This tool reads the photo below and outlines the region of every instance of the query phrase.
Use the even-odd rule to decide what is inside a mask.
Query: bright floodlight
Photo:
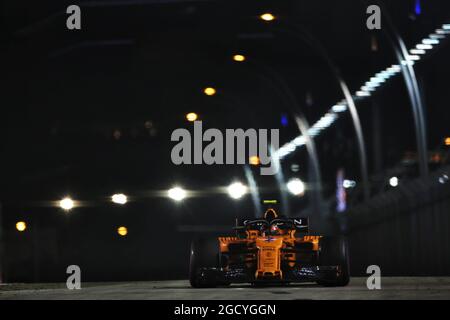
[[[186,196],[186,191],[183,189],[179,187],[175,187],[168,190],[168,196],[172,199],[176,201],[180,201],[184,199]]]
[[[343,112],[347,110],[347,106],[343,104],[337,104],[332,107],[332,111],[338,113]]]
[[[216,89],[212,87],[208,87],[203,90],[205,94],[209,96],[213,96],[216,92]]]
[[[198,119],[198,115],[196,113],[192,112],[191,112],[186,115],[186,119],[191,122],[196,121]]]
[[[61,200],[60,200],[59,204],[62,209],[67,210],[67,211],[72,209],[74,206],[74,202],[71,198],[67,197]]]
[[[251,156],[249,159],[249,163],[252,165],[256,166],[260,164],[260,158],[258,156],[254,155],[255,156]]]
[[[261,15],[260,18],[265,21],[273,21],[275,18],[273,14],[269,13],[265,13]]]
[[[123,226],[121,226],[117,228],[117,233],[121,236],[123,237],[127,235],[128,234],[128,230],[127,227]]]
[[[352,188],[356,186],[356,182],[353,180],[349,180],[345,179],[343,182],[343,187],[346,188]]]
[[[127,196],[123,194],[115,194],[113,195],[112,195],[111,199],[113,203],[120,204],[122,205],[127,203]]]
[[[234,199],[239,199],[247,193],[247,187],[241,183],[239,182],[235,182],[230,185],[227,190],[229,194],[230,197]]]
[[[303,182],[299,179],[297,178],[295,178],[288,181],[287,186],[288,190],[294,195],[301,195],[303,194],[305,190],[305,186]]]
[[[390,186],[395,187],[397,187],[399,182],[398,178],[394,176],[395,177],[391,177],[389,180],[389,182]]]
[[[240,54],[237,54],[233,56],[233,60],[238,62],[242,62],[245,61],[246,57],[245,56]]]
[[[26,231],[25,230],[27,226],[25,222],[24,221],[20,221],[16,223],[16,229],[20,232]]]

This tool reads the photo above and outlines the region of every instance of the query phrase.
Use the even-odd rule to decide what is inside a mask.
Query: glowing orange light
[[[265,13],[261,15],[260,18],[265,21],[272,21],[276,18],[275,17],[273,14],[269,13]]]
[[[260,160],[258,156],[252,156],[249,158],[249,162],[251,165],[255,165],[255,166],[260,164]]]
[[[445,140],[445,144],[446,146],[450,146],[450,137],[447,137]]]
[[[245,56],[240,54],[237,54],[233,56],[233,60],[238,62],[242,62],[245,61],[246,57]]]
[[[118,228],[117,231],[118,234],[123,237],[127,235],[128,233],[128,229],[126,227],[122,226]]]
[[[208,87],[204,89],[204,93],[209,96],[213,96],[216,92],[216,89],[212,87]]]
[[[26,231],[25,230],[27,227],[26,223],[24,221],[20,221],[16,223],[16,229],[20,232]]]
[[[198,119],[198,115],[196,113],[190,112],[192,113],[188,113],[186,116],[186,119],[191,122],[196,121]]]

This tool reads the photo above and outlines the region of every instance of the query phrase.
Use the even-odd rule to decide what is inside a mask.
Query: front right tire
[[[337,237],[324,237],[320,238],[319,245],[320,250],[319,253],[319,266],[337,266],[337,271],[335,274],[329,275],[317,281],[318,284],[325,286],[347,286],[350,280],[349,259],[349,253],[347,239],[342,236]]]

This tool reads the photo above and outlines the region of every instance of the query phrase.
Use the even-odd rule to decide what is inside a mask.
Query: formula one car
[[[333,237],[308,235],[308,218],[280,218],[274,209],[269,208],[264,215],[264,219],[246,220],[240,225],[235,226],[236,236],[194,240],[191,245],[189,275],[191,286],[196,288],[207,287],[225,286],[234,283],[266,284],[300,282],[316,282],[321,285],[328,286],[346,286],[350,281],[348,247],[345,237]]]

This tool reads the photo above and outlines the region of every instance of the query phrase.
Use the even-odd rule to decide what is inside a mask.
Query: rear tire
[[[191,286],[197,288],[201,288],[214,287],[218,285],[215,272],[207,271],[213,268],[218,268],[219,264],[218,258],[219,252],[219,244],[217,239],[200,239],[192,241],[191,245],[189,273],[189,278]]]
[[[345,237],[340,236],[338,237],[322,237],[319,242],[320,251],[319,254],[319,266],[338,266],[338,273],[331,275],[317,281],[318,284],[325,286],[347,286],[350,280],[349,257],[348,243]]]

